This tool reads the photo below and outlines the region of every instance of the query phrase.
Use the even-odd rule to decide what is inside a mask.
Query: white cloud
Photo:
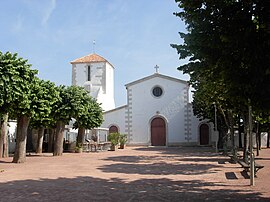
[[[46,9],[45,10],[42,20],[42,25],[46,25],[48,21],[49,20],[52,13],[55,9],[56,7],[56,0],[51,0],[49,7]]]

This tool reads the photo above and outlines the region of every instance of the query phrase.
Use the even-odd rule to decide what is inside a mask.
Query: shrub
[[[120,145],[125,145],[127,141],[127,134],[120,134],[119,141]]]
[[[108,136],[108,141],[110,141],[112,146],[113,144],[114,146],[119,144],[119,142],[120,134],[118,133],[110,133]]]

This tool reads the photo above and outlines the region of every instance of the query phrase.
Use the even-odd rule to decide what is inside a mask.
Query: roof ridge
[[[186,84],[188,84],[188,82],[184,80],[170,76],[158,73],[154,73],[154,74],[144,77],[140,79],[138,79],[132,82],[125,84],[126,87],[139,83],[143,81],[145,81],[155,77],[158,77],[171,80],[174,81],[180,82]]]
[[[93,54],[89,54],[85,56],[78,58],[70,62],[71,64],[78,63],[82,63],[97,62],[107,62],[109,63],[106,59],[99,55],[95,53],[91,53]]]

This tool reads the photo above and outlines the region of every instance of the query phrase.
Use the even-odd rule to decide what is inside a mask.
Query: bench
[[[246,172],[250,172],[250,164],[245,162],[242,160],[238,160],[238,162],[241,166]],[[256,177],[256,173],[261,169],[265,167],[264,166],[259,164],[255,162],[255,166],[254,164],[255,170],[254,168],[255,173],[254,173]]]

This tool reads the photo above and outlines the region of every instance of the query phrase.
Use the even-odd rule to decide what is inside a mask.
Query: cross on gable
[[[159,66],[157,64],[154,68],[156,69],[156,73],[159,73]]]

